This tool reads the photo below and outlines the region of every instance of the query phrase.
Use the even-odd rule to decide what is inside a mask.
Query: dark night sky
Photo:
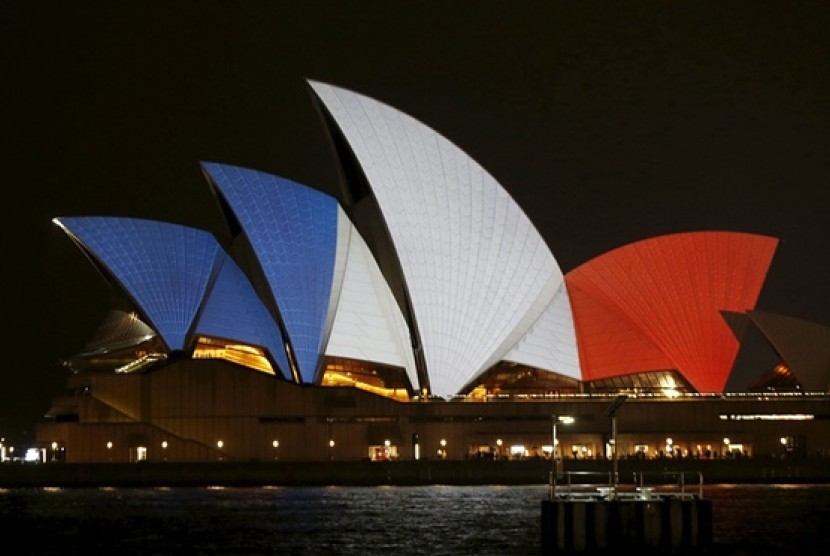
[[[782,239],[757,307],[830,325],[830,233],[830,3],[809,1],[567,2],[442,1],[116,2],[37,2],[12,0],[0,3],[0,83],[5,256],[4,317],[7,327],[0,393],[0,435],[24,437],[64,390],[66,375],[58,360],[81,350],[110,305],[102,279],[69,239],[50,222],[57,215],[115,215],[166,220],[223,233],[218,209],[197,164],[204,160],[251,167],[335,193],[335,164],[304,79],[325,81],[376,98],[422,121],[464,149],[508,190],[536,224],[565,272],[616,246],[666,233],[716,229],[768,234]]]

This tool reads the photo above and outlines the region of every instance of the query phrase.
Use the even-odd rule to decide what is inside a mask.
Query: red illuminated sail
[[[586,381],[654,370],[677,369],[699,392],[722,392],[740,346],[721,315],[720,310],[743,312],[754,308],[778,242],[776,238],[746,233],[708,231],[666,235],[623,246],[587,262],[566,275],[577,333],[583,377]]]

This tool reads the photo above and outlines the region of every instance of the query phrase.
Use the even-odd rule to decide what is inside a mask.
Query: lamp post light
[[[562,416],[555,414],[551,414],[551,420],[552,426],[551,430],[552,438],[552,445],[551,452],[552,466],[549,483],[550,488],[549,497],[551,501],[555,499],[558,475],[557,454],[558,439],[557,434],[557,425],[560,421],[564,424],[570,424],[574,422],[574,418],[570,416]]]
[[[613,446],[612,459],[613,471],[612,469],[613,483],[613,491],[614,497],[616,497],[617,487],[619,477],[618,468],[618,454],[617,431],[616,413],[619,408],[627,399],[628,395],[622,394],[615,397],[609,407],[605,410],[604,415],[611,417],[612,431],[612,440]]]
[[[555,500],[557,481],[557,463],[556,456],[557,434],[557,426],[558,416],[554,414],[551,415],[552,429],[552,445],[551,450],[552,468],[550,474],[549,486],[550,486],[549,498],[551,501]]]

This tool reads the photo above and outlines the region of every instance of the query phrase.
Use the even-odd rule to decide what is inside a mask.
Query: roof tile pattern
[[[403,113],[377,101],[318,81],[310,84],[347,139],[372,188],[395,247],[414,308],[433,394],[451,396],[514,348],[553,301],[563,276],[550,250],[525,214],[496,180],[466,154],[438,133]],[[566,326],[572,326],[567,312],[559,320]],[[574,344],[568,358],[571,366],[576,360]]]
[[[249,240],[261,266],[280,311],[299,369],[302,382],[314,382],[324,350],[324,333],[333,283],[337,236],[337,203],[335,199],[311,188],[284,178],[241,167],[205,162],[203,168],[232,209]]]
[[[569,296],[564,282],[562,282],[553,299],[536,322],[529,328],[527,332],[504,358],[506,360],[547,370],[578,380],[582,379],[578,353],[573,347],[577,345],[576,334],[573,322]]]
[[[363,238],[351,224],[340,208],[341,231],[338,235],[342,240],[339,244],[343,252],[337,258],[344,261],[342,286],[337,297],[335,315],[326,349],[326,355],[385,364],[404,368],[412,386],[417,389],[419,383],[408,327],[389,287]]]
[[[567,274],[566,282],[571,292],[584,381],[654,369],[641,367],[668,364],[679,372],[700,392],[722,392],[738,351],[738,342],[721,316],[721,310],[741,312],[754,308],[778,241],[772,237],[736,232],[707,231],[666,235],[630,244],[601,255]]]
[[[129,218],[92,216],[59,218],[54,221],[114,276],[162,337],[170,350],[184,350],[187,335],[206,292],[214,266],[225,255],[213,236],[203,231],[171,223]]]
[[[256,293],[253,287],[237,264],[228,256],[222,259],[218,274],[201,313],[195,334],[209,336],[242,342],[264,348],[270,353],[278,368],[277,372],[285,378],[290,378],[290,372],[281,333],[276,323]]]

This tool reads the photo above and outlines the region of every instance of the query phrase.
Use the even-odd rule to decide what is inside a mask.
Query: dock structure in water
[[[630,548],[642,553],[656,552],[687,553],[698,552],[712,545],[712,502],[703,498],[703,476],[697,472],[695,482],[687,482],[687,472],[672,472],[653,474],[635,473],[631,482],[620,483],[614,473],[608,473],[603,481],[601,474],[586,472],[565,472],[562,483],[552,472],[548,499],[542,501],[541,516],[542,554],[588,554]]]

